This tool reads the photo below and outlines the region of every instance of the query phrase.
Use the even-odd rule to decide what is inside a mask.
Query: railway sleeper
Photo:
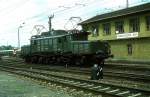
[[[125,97],[125,96],[128,97],[137,97],[143,94],[139,93],[132,93],[131,91],[127,90],[116,94],[117,95]],[[14,71],[15,73],[19,73],[19,74],[28,76],[33,76],[30,78],[35,78],[33,77],[37,78],[35,77],[42,79],[46,79],[49,80],[49,77],[42,75],[44,76],[40,76],[34,73],[33,74],[33,75],[30,74],[32,73],[24,72],[18,72]],[[104,91],[108,92],[108,90],[110,94],[112,91],[111,87],[100,87],[100,90],[99,88],[96,90],[100,91]],[[75,84],[73,85],[77,85],[78,87],[78,85],[82,87],[86,84],[85,83],[77,82],[75,80]],[[57,79],[55,77],[51,77],[51,80],[54,81]],[[69,82],[68,80],[64,79],[65,80],[62,79],[63,82],[67,81],[66,82],[68,81]],[[12,67],[11,69],[13,69]],[[9,69],[10,69],[10,68],[9,67]],[[12,72],[12,71],[11,70],[11,72]],[[30,72],[31,72],[31,71],[30,70]],[[40,77],[41,77],[42,78],[40,78]],[[67,82],[67,84],[68,84],[68,83]],[[72,82],[72,84],[73,84],[73,83]],[[90,89],[90,88],[89,87],[89,89]],[[110,91],[111,91],[111,92],[110,93]],[[113,92],[114,92],[114,91],[113,90]]]

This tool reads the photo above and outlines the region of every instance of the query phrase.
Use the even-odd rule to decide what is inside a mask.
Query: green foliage
[[[6,46],[2,45],[1,47],[0,45],[0,50],[10,50],[14,49],[14,47],[10,45]]]

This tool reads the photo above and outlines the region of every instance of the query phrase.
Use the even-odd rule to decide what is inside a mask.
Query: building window
[[[132,44],[127,44],[128,55],[132,55]]]
[[[111,27],[110,23],[107,23],[103,24],[103,31],[104,35],[110,35],[111,33]]]
[[[98,36],[99,34],[99,30],[98,25],[94,25],[93,27],[92,25],[92,36]]]
[[[116,33],[124,33],[124,21],[119,21],[115,22],[115,25]]]
[[[150,31],[150,16],[146,16],[146,27],[147,31]]]
[[[129,20],[130,29],[129,27],[130,31],[131,32],[139,32],[140,31],[139,22],[139,18],[137,17],[135,18],[133,18]]]

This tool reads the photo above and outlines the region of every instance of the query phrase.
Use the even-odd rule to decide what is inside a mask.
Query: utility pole
[[[52,25],[51,21],[53,17],[54,19],[54,14],[48,17],[49,19],[49,23],[48,21],[49,27],[49,31],[53,30],[52,29]]]
[[[130,7],[129,6],[129,0],[126,0],[126,8]]]

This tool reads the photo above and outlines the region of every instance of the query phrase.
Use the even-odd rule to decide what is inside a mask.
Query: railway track
[[[105,76],[112,77],[120,78],[124,79],[128,79],[136,81],[134,80],[138,81],[136,80],[140,81],[145,82],[150,82],[150,75],[140,74],[130,73],[118,72],[108,71],[104,71]],[[50,71],[51,71],[66,72],[78,74],[85,74],[90,75],[91,73],[90,69],[85,69],[87,70],[83,69],[82,70],[80,69],[79,71],[79,68],[74,68],[72,67],[68,69],[63,68],[65,67],[58,68],[60,67],[56,68],[58,67],[54,68],[49,68],[45,67],[47,68],[43,67],[34,67],[32,68],[38,69]]]
[[[8,65],[13,64],[11,65],[15,67],[19,67],[21,66],[23,68],[27,68],[31,67],[35,69],[50,71],[61,72],[65,72],[79,74],[85,74],[90,76],[91,72],[90,69],[86,69],[84,68],[80,69],[76,67],[70,67],[67,69],[66,70],[64,66],[60,67],[56,67],[52,66],[55,68],[50,67],[49,65],[47,66],[38,66],[37,68],[37,65],[32,65],[32,64],[27,66],[22,62],[19,61],[18,63],[16,60],[14,62],[10,61],[10,63],[8,60],[7,64],[10,64]],[[118,78],[131,80],[133,81],[137,81],[146,83],[150,83],[150,75],[148,74],[142,74],[130,73],[126,72],[126,73],[118,71],[110,71],[106,70],[108,71],[104,71],[105,76],[110,77],[112,77],[118,79]],[[24,65],[19,65],[22,64]]]
[[[35,80],[39,80],[47,83],[51,82],[59,84],[63,84],[64,85],[73,87],[88,91],[90,91],[90,92],[102,95],[104,95],[104,97],[150,97],[150,95],[149,91],[146,91],[137,89],[122,87],[117,86],[108,84],[100,83],[98,83],[94,81],[87,80],[76,78],[63,76],[59,76],[53,73],[49,73],[43,72],[36,70],[31,70],[22,68],[18,68],[5,66],[0,66],[0,70],[1,70],[13,73],[19,75],[31,78]]]
[[[137,89],[147,90],[150,91],[150,87],[149,82],[150,82],[149,73],[148,75],[146,74],[133,73],[127,72],[122,72],[116,71],[118,72],[114,71],[116,72],[109,70],[110,71],[104,70],[104,75],[105,79],[100,82],[105,83],[110,83],[115,85],[119,85],[125,87],[123,86],[128,87],[129,87]],[[13,59],[14,60],[10,59],[6,59],[8,60],[2,60],[4,61],[4,65],[7,66],[11,66],[15,67],[31,69],[31,68],[33,69],[45,71],[47,72],[52,71],[56,73],[61,73],[59,74],[64,73],[65,75],[70,74],[72,74],[86,76],[85,79],[89,79],[90,75],[90,69],[85,68],[71,67],[67,68],[67,69],[63,66],[54,66],[48,65],[32,64],[26,64],[22,61],[17,61]],[[116,80],[117,79],[119,80]]]

